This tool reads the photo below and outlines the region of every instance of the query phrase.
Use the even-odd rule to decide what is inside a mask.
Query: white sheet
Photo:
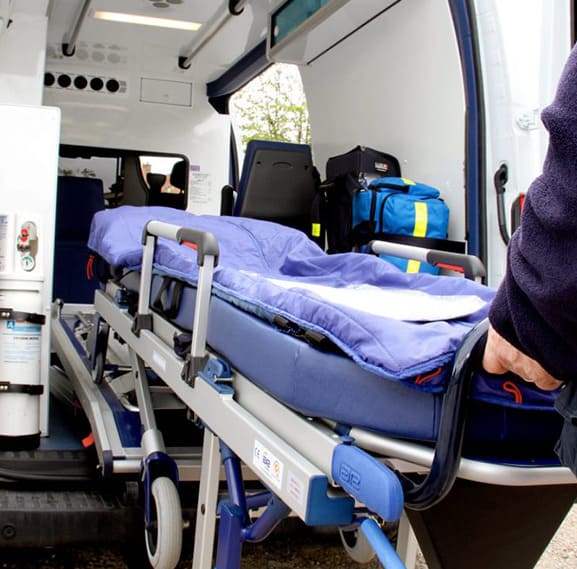
[[[463,317],[473,313],[485,306],[485,301],[475,295],[451,296],[432,295],[421,291],[400,289],[384,289],[367,284],[351,285],[344,287],[334,287],[262,277],[277,286],[286,289],[296,289],[310,292],[331,303],[345,306],[375,315],[402,321],[436,321],[449,320]]]

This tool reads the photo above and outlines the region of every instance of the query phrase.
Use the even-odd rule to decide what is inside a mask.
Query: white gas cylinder
[[[0,448],[29,448],[38,446],[40,434],[39,422],[40,406],[40,396],[43,391],[41,384],[41,337],[45,318],[42,313],[41,297],[38,291],[18,290],[0,290]]]

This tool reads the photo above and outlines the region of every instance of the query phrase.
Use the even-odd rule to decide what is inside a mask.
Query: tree
[[[234,96],[231,101],[231,110],[241,134],[241,141],[244,147],[250,139],[259,139],[310,144],[311,136],[309,120],[305,97],[299,72],[295,65],[275,64],[253,80]]]

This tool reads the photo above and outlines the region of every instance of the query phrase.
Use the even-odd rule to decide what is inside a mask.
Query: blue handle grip
[[[387,521],[397,521],[402,514],[404,501],[402,486],[397,476],[387,467],[367,453],[355,446],[341,444],[336,447],[333,454],[332,467],[332,477],[345,491]]]

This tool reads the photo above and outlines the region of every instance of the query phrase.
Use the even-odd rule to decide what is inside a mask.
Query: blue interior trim
[[[455,31],[460,53],[465,92],[466,110],[466,130],[465,134],[466,156],[465,168],[466,200],[466,216],[468,253],[479,256],[486,265],[486,196],[484,175],[485,165],[485,124],[483,91],[476,25],[471,15],[473,10],[470,0],[449,0]]]
[[[207,84],[207,94],[209,101],[218,112],[222,114],[228,114],[228,103],[230,96],[256,76],[267,68],[271,64],[266,57],[266,40],[263,40],[231,67],[215,80]]]

